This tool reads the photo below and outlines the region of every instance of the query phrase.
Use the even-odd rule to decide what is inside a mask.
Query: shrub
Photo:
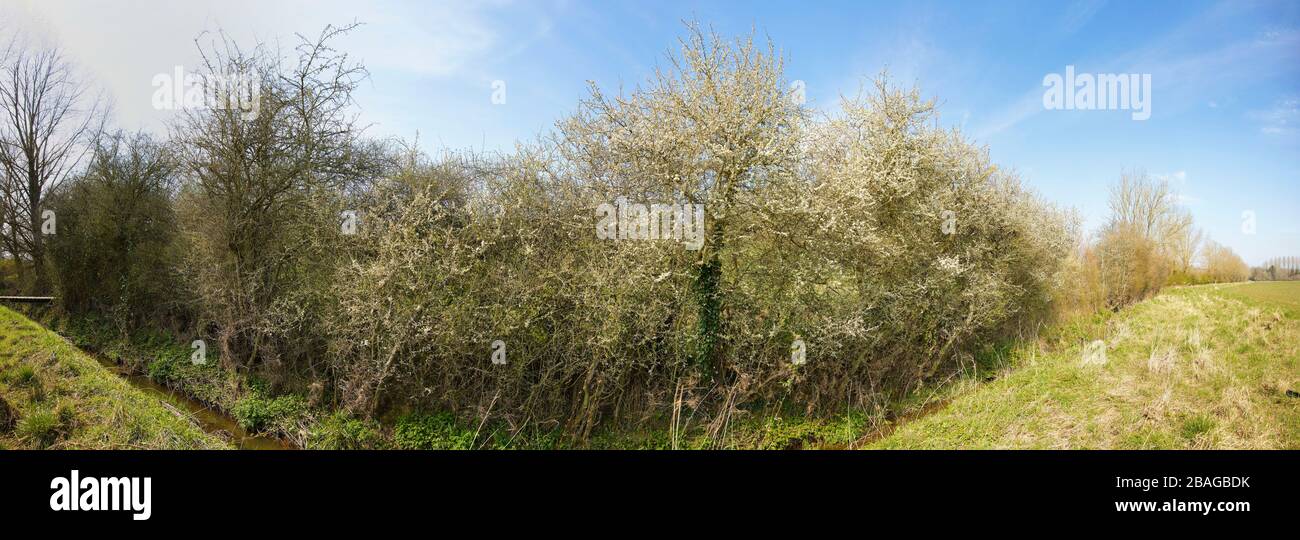
[[[40,382],[39,377],[33,366],[26,364],[20,364],[12,370],[4,373],[4,378],[8,383],[18,387],[33,387],[38,386]]]
[[[302,422],[307,410],[306,402],[300,397],[293,395],[286,395],[268,399],[254,393],[240,399],[234,406],[231,412],[241,427],[251,433],[271,432],[280,433],[292,433]]]
[[[460,425],[454,416],[446,413],[433,414],[409,413],[398,419],[394,427],[393,442],[396,448],[408,450],[463,450],[472,448],[474,433]]]
[[[177,381],[178,368],[181,367],[181,360],[175,355],[162,354],[154,356],[146,362],[146,375],[156,382],[163,384],[169,384]]]
[[[70,309],[104,309],[133,324],[175,310],[189,319],[176,326],[215,339],[223,370],[199,371],[169,339],[146,339],[149,377],[221,398],[248,431],[300,432],[310,414],[302,398],[272,394],[304,383],[347,411],[324,419],[311,434],[311,445],[346,448],[376,445],[375,417],[389,410],[439,410],[445,414],[407,414],[395,426],[394,441],[403,448],[468,448],[474,436],[456,420],[470,417],[523,429],[588,438],[596,426],[689,414],[716,436],[736,414],[772,407],[798,408],[809,415],[872,408],[971,362],[982,345],[1032,330],[1063,303],[1116,308],[1158,291],[1198,239],[1167,185],[1127,173],[1112,194],[1112,221],[1094,242],[1080,241],[1076,217],[1043,201],[958,131],[939,128],[933,101],[881,79],[823,116],[793,100],[776,47],[749,39],[729,40],[691,26],[681,51],[639,89],[614,97],[596,88],[551,135],[500,156],[450,155],[440,159],[363,140],[348,107],[365,70],[328,46],[345,29],[328,28],[285,60],[267,49],[227,47],[206,54],[209,72],[250,75],[261,87],[258,113],[221,108],[186,111],[176,126],[175,164],[146,139],[124,139],[100,149],[88,174],[55,200],[71,219],[54,258],[67,262],[63,284]],[[595,208],[618,201],[704,205],[700,250],[670,241],[607,241],[597,237]],[[356,235],[341,232],[342,211],[356,211]],[[228,395],[241,381],[259,381],[239,400]],[[790,350],[804,344],[808,363],[794,366]],[[506,344],[504,366],[491,362],[497,341]],[[101,246],[130,246],[126,252],[105,253]]]
[[[1250,268],[1236,253],[1226,246],[1208,240],[1202,252],[1206,263],[1205,274],[1208,280],[1215,282],[1235,282],[1244,281],[1250,277]]]
[[[176,221],[170,195],[175,185],[175,167],[166,149],[147,135],[128,136],[120,132],[106,138],[95,150],[86,171],[51,195],[49,204],[59,217],[58,234],[48,238],[48,249],[62,307],[73,313],[97,312],[112,315],[119,329],[147,321],[166,320],[183,310],[177,271]]]
[[[316,40],[303,38],[295,50],[296,58],[285,59],[264,46],[245,48],[222,42],[203,52],[206,72],[250,77],[259,85],[256,115],[236,108],[187,111],[176,124],[177,148],[184,173],[177,203],[186,256],[180,265],[196,300],[199,330],[214,333],[224,367],[246,369],[257,368],[276,383],[291,382],[300,367],[323,350],[324,336],[318,324],[341,236],[340,224],[348,193],[377,171],[377,161],[354,127],[352,93],[366,73],[363,67],[331,47],[331,41],[351,28],[327,27]]]
[[[31,441],[37,448],[46,448],[53,444],[60,436],[62,427],[59,413],[51,409],[45,408],[38,408],[28,412],[19,420],[15,431],[19,436]]]
[[[1156,242],[1124,224],[1113,224],[1102,232],[1097,245],[1101,281],[1105,294],[1105,307],[1115,310],[1153,295],[1165,285],[1168,274],[1168,267],[1158,251]]]
[[[658,73],[647,90],[607,99],[597,89],[555,136],[502,158],[406,159],[363,195],[365,226],[345,244],[347,261],[335,274],[327,317],[330,366],[343,402],[358,415],[411,406],[532,427],[548,424],[585,439],[595,425],[623,418],[666,418],[685,405],[710,420],[717,431],[736,410],[785,401],[815,413],[872,407],[970,359],[979,344],[1028,329],[1049,314],[1075,234],[1073,217],[1039,199],[960,134],[935,127],[932,103],[880,80],[870,95],[845,101],[841,114],[819,122],[786,98],[780,59],[768,49],[693,32],[672,69]],[[604,241],[595,237],[593,208],[620,199],[705,205],[705,244],[696,252],[674,242]],[[795,368],[789,361],[794,340],[807,343],[808,364]],[[505,366],[489,362],[497,339],[507,344]]]
[[[308,440],[308,447],[314,449],[330,449],[347,450],[378,449],[384,447],[384,440],[380,432],[378,424],[373,420],[355,418],[342,411],[336,411],[315,425]]]

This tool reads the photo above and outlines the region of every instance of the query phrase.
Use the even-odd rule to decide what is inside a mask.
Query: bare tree
[[[1177,202],[1177,194],[1167,181],[1154,179],[1144,171],[1126,171],[1121,176],[1120,182],[1111,188],[1109,203],[1112,221],[1132,228],[1145,238],[1161,243],[1170,237],[1172,233],[1180,231],[1185,227],[1190,227],[1190,219],[1186,219]]]
[[[1100,273],[1109,307],[1115,309],[1159,291],[1176,267],[1188,268],[1199,243],[1199,233],[1194,230],[1192,217],[1185,208],[1179,205],[1177,193],[1167,181],[1155,179],[1143,171],[1126,171],[1110,190],[1109,204],[1111,216],[1099,239]]]
[[[302,335],[312,315],[294,295],[310,295],[321,289],[313,279],[330,271],[323,254],[331,250],[312,251],[324,231],[339,229],[338,195],[374,171],[358,140],[363,126],[357,126],[352,93],[366,74],[364,67],[331,47],[330,41],[356,28],[356,24],[341,27],[327,26],[315,39],[300,35],[295,58],[286,58],[260,44],[247,51],[224,35],[217,35],[208,46],[198,41],[206,75],[213,80],[234,77],[247,79],[255,108],[215,107],[186,110],[174,126],[174,139],[183,171],[186,196],[181,198],[181,220],[193,243],[188,249],[193,278],[205,309],[201,315],[220,330],[223,361],[240,366],[308,355],[281,351],[302,349],[286,334]],[[214,86],[219,103],[238,103],[228,87]]]
[[[1214,282],[1234,282],[1246,280],[1249,276],[1250,270],[1248,265],[1229,247],[1207,239],[1204,248],[1204,253],[1206,272]]]
[[[1191,215],[1184,214],[1185,222],[1180,220],[1173,229],[1169,241],[1169,249],[1178,271],[1185,273],[1190,271],[1205,239],[1202,231],[1191,225]]]
[[[44,266],[45,252],[42,238],[43,196],[70,175],[85,154],[101,126],[95,122],[103,117],[102,99],[87,95],[87,88],[74,74],[70,64],[58,48],[29,47],[14,41],[8,45],[0,63],[0,175],[6,223],[10,228],[7,247],[18,261],[24,256],[29,259],[35,275],[32,290],[40,293],[49,289],[49,283]]]

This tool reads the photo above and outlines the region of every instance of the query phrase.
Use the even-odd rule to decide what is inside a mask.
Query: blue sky
[[[1027,183],[1051,201],[1077,208],[1093,229],[1105,218],[1106,187],[1125,169],[1139,168],[1175,181],[1201,228],[1254,264],[1274,255],[1300,255],[1300,26],[1300,2],[1148,2],[1103,0],[998,2],[403,2],[287,1],[268,6],[249,0],[106,2],[9,2],[0,11],[0,33],[19,27],[47,35],[63,46],[113,97],[119,126],[162,130],[169,113],[150,108],[152,75],[195,63],[192,40],[199,31],[221,27],[238,39],[259,38],[289,44],[294,32],[315,33],[326,23],[360,21],[367,24],[340,44],[368,65],[372,75],[358,97],[372,135],[420,136],[424,146],[508,151],[515,141],[536,136],[574,108],[591,79],[608,91],[642,82],[675,44],[685,18],[698,20],[725,34],[741,35],[753,29],[770,37],[787,57],[787,78],[805,81],[810,106],[833,108],[841,94],[854,94],[863,80],[887,68],[896,83],[916,86],[939,101],[941,120],[988,146],[995,163],[1018,170]],[[1045,110],[1042,103],[1044,75],[1063,72],[1068,64],[1081,73],[1151,73],[1151,118],[1135,122],[1128,111]],[[506,104],[491,103],[493,80],[506,81]],[[1242,232],[1245,211],[1255,215],[1255,234]]]

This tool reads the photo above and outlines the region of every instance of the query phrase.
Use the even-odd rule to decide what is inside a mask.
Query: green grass
[[[223,367],[218,350],[214,347],[207,350],[207,361],[198,365],[191,361],[193,336],[181,336],[169,331],[147,327],[139,327],[124,333],[109,318],[95,314],[68,315],[60,313],[47,312],[33,317],[83,350],[91,351],[115,363],[133,374],[143,375],[154,383],[184,396],[210,410],[233,420],[240,428],[257,435],[273,436],[304,447],[318,413],[326,417],[326,411],[309,410],[305,397],[289,393],[274,395],[267,389],[268,385],[254,374],[239,372]]]
[[[1287,390],[1300,391],[1300,281],[1179,287],[1113,315],[1095,336],[1077,335],[1073,344],[1056,350],[1039,350],[1017,361],[1023,366],[998,380],[958,396],[940,412],[904,424],[870,447],[880,448],[1300,448],[1300,399],[1288,396]],[[1105,362],[1084,362],[1084,350],[1091,337],[1105,342]]]
[[[206,433],[177,407],[163,402],[137,389],[62,338],[9,309],[0,307],[0,398],[17,419],[12,426],[0,426],[0,448],[111,449],[195,449],[228,448],[222,440]]]
[[[91,314],[71,317],[47,315],[36,319],[84,350],[93,351],[135,373],[145,375],[158,384],[174,389],[217,410],[230,413],[251,385],[246,377],[221,368],[218,350],[207,350],[207,363],[197,365],[191,362],[191,339],[183,339],[162,330],[139,328],[124,336],[108,318]]]
[[[1292,318],[1300,318],[1300,281],[1274,281],[1243,284],[1218,286],[1223,293],[1250,302],[1268,304],[1287,311]]]

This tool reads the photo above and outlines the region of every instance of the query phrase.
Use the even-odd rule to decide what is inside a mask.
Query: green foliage
[[[806,444],[819,441],[824,433],[825,427],[816,422],[802,421],[798,419],[788,420],[780,416],[773,416],[766,421],[761,432],[761,441],[758,448],[763,449],[779,450],[802,449]]]
[[[178,374],[178,368],[181,365],[180,360],[176,355],[160,355],[147,363],[146,372],[149,378],[162,383],[170,382],[179,379]]]
[[[232,409],[232,413],[242,428],[251,432],[260,431],[268,422],[271,417],[269,410],[269,401],[253,396],[248,396],[238,401]]]
[[[386,444],[377,422],[370,419],[360,419],[353,417],[342,411],[336,411],[313,426],[312,432],[307,446],[312,449],[327,449],[350,450],[375,449],[384,448]]]
[[[408,413],[397,420],[393,432],[393,443],[396,448],[408,450],[463,450],[472,448],[474,433],[458,423],[455,417],[447,413],[428,414],[420,413]]]
[[[0,375],[7,383],[19,387],[26,387],[30,388],[39,385],[39,378],[34,368],[31,365],[23,364],[18,366],[11,371],[6,371]]]
[[[85,172],[49,196],[46,203],[59,216],[58,233],[47,240],[48,253],[55,273],[59,299],[64,308],[74,313],[95,312],[111,315],[120,326],[172,317],[181,306],[177,301],[181,293],[177,273],[177,227],[171,199],[174,182],[175,166],[164,147],[146,135],[129,136],[117,133],[105,139],[95,150]]]
[[[19,436],[30,441],[39,448],[46,448],[53,444],[60,437],[62,425],[59,413],[49,408],[39,408],[29,411],[18,421],[16,432]]]
[[[308,409],[306,403],[300,396],[286,395],[268,399],[255,394],[250,394],[236,402],[231,412],[241,427],[251,433],[270,432],[292,432],[301,421]]]
[[[1181,422],[1180,433],[1183,438],[1188,441],[1195,441],[1199,436],[1212,430],[1215,424],[1214,420],[1205,414],[1190,415]]]

